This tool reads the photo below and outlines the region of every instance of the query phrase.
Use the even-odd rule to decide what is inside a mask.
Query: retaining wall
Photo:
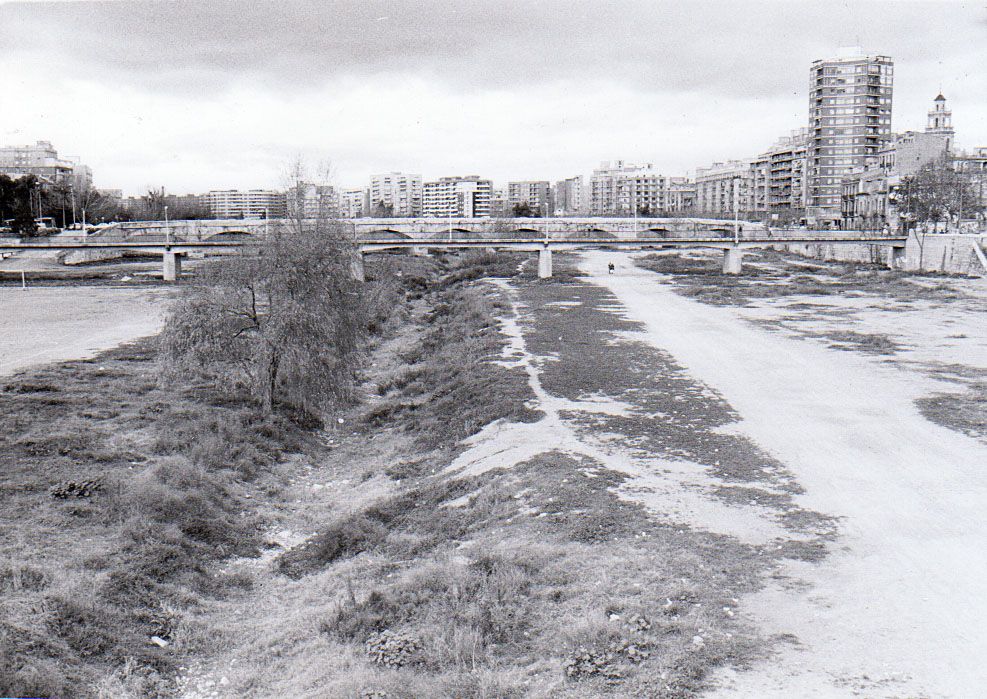
[[[987,233],[975,234],[929,234],[922,239],[915,235],[909,237],[900,268],[909,271],[939,271],[987,277],[987,270],[973,246],[978,246],[982,252],[987,250]],[[780,246],[791,252],[813,258],[836,261],[850,261],[886,264],[891,250],[886,246],[812,243],[812,244]]]

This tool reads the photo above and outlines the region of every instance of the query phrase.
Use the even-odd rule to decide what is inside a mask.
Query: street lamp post
[[[164,207],[164,217],[166,226],[165,230],[166,238],[166,245],[170,245],[171,239],[169,222],[168,217],[168,207],[166,204]]]

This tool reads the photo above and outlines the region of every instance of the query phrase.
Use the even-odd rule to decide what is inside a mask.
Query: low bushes
[[[529,607],[532,603],[529,591],[538,569],[538,562],[492,555],[483,557],[465,566],[454,563],[436,564],[419,571],[408,579],[394,586],[374,589],[362,602],[351,601],[338,607],[334,614],[322,622],[322,631],[341,640],[366,642],[389,630],[424,629],[418,636],[427,638],[422,661],[433,669],[455,667],[475,667],[480,656],[486,665],[494,653],[511,653],[511,647],[529,643],[526,633],[530,623]]]
[[[252,502],[239,496],[244,480],[263,477],[285,452],[311,448],[315,441],[284,414],[265,416],[249,403],[194,386],[159,387],[154,380],[154,341],[148,340],[102,354],[94,360],[45,367],[7,382],[0,396],[3,405],[0,458],[5,475],[2,491],[12,514],[2,519],[7,534],[0,547],[0,579],[0,696],[96,696],[98,685],[111,677],[134,696],[159,696],[184,651],[171,636],[187,606],[198,604],[201,597],[234,595],[253,584],[247,576],[214,575],[211,564],[228,555],[256,555],[261,540],[258,520],[250,514]],[[39,544],[45,551],[44,564],[34,563]],[[152,635],[164,642],[164,648],[151,642]]]
[[[495,312],[497,301],[495,292],[473,286],[445,286],[433,296],[431,309],[422,319],[422,332],[416,344],[402,354],[406,369],[378,385],[378,391],[386,400],[372,407],[365,416],[367,422],[377,427],[394,425],[413,433],[421,446],[430,449],[453,444],[477,432],[484,426],[498,419],[529,422],[539,419],[542,413],[526,408],[526,402],[533,397],[525,372],[495,364],[507,340],[500,334]]]
[[[384,525],[361,512],[338,521],[322,532],[301,545],[290,550],[278,558],[277,567],[279,572],[296,579],[309,572],[322,569],[339,559],[355,555],[374,547],[383,542],[387,535],[387,530]]]

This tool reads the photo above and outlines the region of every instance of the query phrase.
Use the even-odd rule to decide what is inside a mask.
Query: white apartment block
[[[287,212],[286,197],[284,193],[271,190],[253,189],[255,190],[214,190],[207,193],[204,198],[212,217],[218,219],[250,219],[281,218],[285,217]]]
[[[369,190],[365,188],[343,189],[340,195],[340,215],[344,218],[358,218],[368,215],[370,207],[369,202]]]
[[[590,193],[582,175],[555,182],[554,194],[555,216],[575,216],[588,214],[590,210]]]
[[[655,171],[652,164],[639,166],[617,161],[602,163],[600,168],[594,171],[590,181],[590,211],[593,215],[608,216],[630,216],[637,212],[655,214],[684,212],[675,208],[688,199],[683,190],[684,178],[669,178]],[[678,193],[672,197],[673,184]]]
[[[721,215],[746,214],[750,209],[754,187],[754,176],[751,168],[752,160],[733,160],[725,162],[718,162],[709,167],[697,169],[695,181],[696,193],[696,210],[699,215]]]
[[[507,191],[505,187],[493,187],[491,194],[491,203],[490,208],[492,217],[502,217],[511,216],[510,208],[508,204],[507,195]]]
[[[512,213],[515,206],[528,205],[537,216],[551,216],[554,208],[552,201],[551,183],[547,181],[517,181],[507,183],[507,212]]]
[[[369,195],[371,210],[385,209],[390,211],[393,216],[402,217],[413,217],[420,216],[422,212],[422,193],[423,187],[421,175],[393,172],[371,176]]]
[[[286,202],[288,215],[294,218],[299,216],[304,219],[323,220],[340,216],[340,200],[338,191],[334,187],[327,185],[317,185],[309,183],[300,183],[286,191]]]
[[[807,163],[808,129],[803,128],[791,132],[790,136],[782,137],[766,151],[765,156],[768,160],[769,172],[767,207],[768,211],[790,210],[800,211],[805,209],[807,198]]]
[[[423,183],[423,217],[445,217],[478,218],[491,216],[492,182],[474,175],[461,177],[457,176],[441,178],[437,181]]]

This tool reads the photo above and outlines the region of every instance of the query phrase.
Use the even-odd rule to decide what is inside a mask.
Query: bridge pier
[[[362,252],[358,252],[351,258],[350,267],[351,275],[354,280],[360,282],[365,282],[366,280],[364,260],[364,256]]]
[[[724,253],[723,266],[722,270],[723,274],[740,274],[742,270],[742,262],[743,252],[741,248],[737,247],[723,249]]]
[[[888,261],[888,270],[895,270],[901,267],[906,254],[906,247],[898,247],[892,246],[889,248]]]
[[[429,256],[429,248],[422,246],[415,246],[411,248],[411,254],[414,256],[421,256],[425,257]]]
[[[538,265],[538,277],[542,279],[552,277],[553,273],[552,264],[552,251],[546,247],[539,250]]]
[[[177,281],[181,276],[181,253],[169,251],[165,251],[163,255],[163,277],[164,281],[173,282]]]

